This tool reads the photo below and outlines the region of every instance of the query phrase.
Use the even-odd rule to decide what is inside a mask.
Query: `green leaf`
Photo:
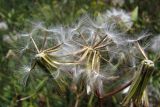
[[[131,13],[131,17],[132,21],[137,21],[138,17],[138,5]]]

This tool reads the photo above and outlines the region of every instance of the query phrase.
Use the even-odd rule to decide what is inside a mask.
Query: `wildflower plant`
[[[129,14],[121,10],[112,9],[111,11],[107,11],[106,13],[99,16],[93,20],[88,16],[82,17],[77,24],[71,27],[62,27],[62,26],[51,28],[47,28],[40,24],[37,25],[29,34],[21,35],[20,39],[21,38],[27,38],[27,45],[19,52],[24,53],[28,51],[32,56],[32,61],[30,67],[25,68],[29,73],[34,71],[36,64],[46,73],[50,75],[47,76],[53,78],[54,84],[58,85],[60,90],[65,90],[65,88],[69,88],[76,96],[76,100],[75,107],[79,106],[80,98],[86,95],[91,95],[88,105],[90,105],[93,96],[97,96],[100,102],[101,107],[101,100],[106,97],[111,96],[119,92],[124,89],[131,84],[128,93],[122,102],[125,107],[132,102],[137,104],[138,106],[141,105],[141,101],[147,97],[147,89],[146,87],[153,72],[154,68],[154,62],[148,59],[146,53],[142,47],[139,42],[148,36],[146,33],[136,39],[131,38],[125,33],[131,29],[133,23]],[[107,86],[107,84],[112,84],[113,82],[118,83],[125,83],[117,89],[114,85],[112,92]],[[134,74],[134,78],[130,82],[126,84],[126,80],[127,82]],[[28,76],[24,78],[26,84]],[[126,75],[123,74],[127,74],[128,78],[126,79]]]

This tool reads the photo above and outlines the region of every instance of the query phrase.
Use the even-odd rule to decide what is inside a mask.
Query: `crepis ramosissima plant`
[[[64,89],[63,85],[69,87],[69,84],[64,78],[68,77],[76,87],[74,91],[78,97],[86,95],[85,93],[89,95],[91,93],[96,95],[100,100],[110,95],[112,95],[124,89],[128,85],[132,84],[127,95],[123,101],[123,105],[125,106],[133,102],[138,104],[136,105],[140,105],[144,95],[147,89],[146,88],[148,82],[154,69],[154,62],[148,59],[144,50],[140,45],[139,40],[142,44],[142,40],[149,36],[144,34],[136,39],[131,38],[127,36],[126,32],[131,29],[133,23],[129,14],[121,10],[114,9],[105,13],[92,20],[87,15],[81,18],[78,23],[73,27],[63,27],[61,26],[47,29],[41,24],[36,25],[32,31],[28,34],[24,34],[20,36],[20,39],[23,39],[27,42],[25,47],[21,50],[21,54],[22,53],[28,52],[32,58],[32,62],[31,67],[27,69],[29,74],[34,71],[35,66],[37,65],[44,71],[48,74],[50,78],[54,78],[55,83],[58,85],[61,90],[65,90]],[[132,74],[136,71],[133,79],[130,83],[116,91],[109,93],[105,94],[105,91],[109,88],[105,84],[112,83],[116,81],[126,80],[120,83],[124,83],[129,80],[121,78],[125,78],[123,74]],[[26,85],[28,75],[24,82]],[[79,101],[76,101],[75,107],[77,106]]]

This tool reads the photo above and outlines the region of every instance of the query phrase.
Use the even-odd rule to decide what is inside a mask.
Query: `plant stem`
[[[77,95],[76,100],[75,106],[73,107],[78,107],[79,101],[79,95]]]
[[[101,96],[98,90],[96,90],[96,94],[98,98],[98,101],[99,107],[102,107],[103,105],[102,97]]]
[[[126,88],[130,85],[131,85],[132,81],[132,80],[127,83],[120,86],[114,90],[108,93],[107,93],[102,97],[99,99],[103,99],[109,96],[111,96],[121,91]]]

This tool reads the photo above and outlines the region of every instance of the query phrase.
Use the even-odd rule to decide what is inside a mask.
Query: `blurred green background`
[[[137,18],[134,22],[134,26],[133,27],[132,32],[139,32],[143,30],[147,30],[152,33],[156,35],[160,33],[160,0],[0,0],[0,107],[65,107],[68,100],[73,100],[69,102],[74,102],[73,98],[70,98],[70,94],[66,97],[59,97],[55,90],[53,85],[52,87],[48,82],[45,86],[39,88],[38,86],[42,82],[43,78],[40,77],[36,79],[37,85],[33,84],[33,86],[28,87],[24,87],[20,84],[21,80],[20,70],[22,64],[20,59],[17,53],[19,49],[16,42],[16,34],[20,33],[24,31],[29,31],[33,23],[42,22],[47,26],[60,26],[58,25],[66,26],[74,24],[82,15],[88,14],[94,17],[101,13],[105,12],[108,9],[115,8],[119,8],[123,9],[128,12],[133,12],[136,7],[138,8]],[[36,88],[38,91],[38,93],[32,97],[24,101],[17,102],[17,100],[23,97],[28,96],[34,93]],[[86,104],[85,99],[83,102],[85,106]],[[156,104],[159,102],[152,101]],[[113,106],[118,107],[116,104]],[[156,78],[160,77],[158,75]],[[156,79],[154,79],[157,84]]]

